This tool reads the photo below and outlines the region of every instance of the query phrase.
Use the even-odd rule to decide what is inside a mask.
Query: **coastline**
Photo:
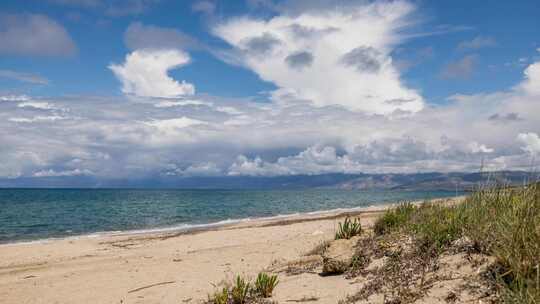
[[[333,238],[338,221],[347,215],[359,217],[364,227],[370,227],[378,216],[391,204],[366,210],[325,212],[325,214],[295,215],[284,218],[262,219],[198,230],[178,232],[113,235],[53,240],[37,243],[17,243],[0,246],[0,297],[7,303],[201,303],[214,289],[216,284],[237,274],[253,277],[257,272],[267,269],[275,269],[306,257],[306,253],[323,242]],[[318,297],[317,303],[334,303],[339,299],[356,290],[357,286],[342,277],[324,277],[311,273],[289,276],[281,273],[275,298],[279,303],[297,300],[303,297]],[[462,198],[438,199],[440,203],[458,203]],[[138,288],[158,284],[148,288]]]
[[[0,242],[0,249],[5,246],[23,245],[45,243],[63,240],[74,240],[88,238],[113,237],[124,236],[128,237],[133,236],[165,235],[169,234],[176,235],[208,231],[231,228],[231,229],[242,228],[255,227],[262,224],[271,225],[284,221],[296,221],[300,222],[330,218],[339,218],[347,215],[354,216],[364,213],[375,212],[380,212],[397,205],[398,202],[374,204],[368,206],[348,208],[339,208],[306,212],[299,212],[288,214],[279,214],[274,216],[260,217],[251,217],[235,219],[227,219],[215,222],[200,224],[189,224],[185,223],[177,225],[162,227],[143,229],[92,232],[83,234],[55,237],[36,239],[25,239],[2,242]],[[458,200],[463,199],[467,195],[458,195],[460,196],[435,198],[428,201]],[[414,204],[420,204],[426,200],[418,200],[410,202]]]

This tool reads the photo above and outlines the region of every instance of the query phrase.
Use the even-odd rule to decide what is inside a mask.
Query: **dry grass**
[[[359,240],[358,249],[353,260],[353,264],[346,276],[351,279],[357,277],[369,279],[356,294],[349,296],[339,303],[354,303],[362,300],[366,301],[371,295],[380,294],[384,295],[385,303],[412,303],[422,297],[436,279],[432,274],[438,269],[437,256],[435,252],[420,251],[419,247],[413,246],[407,236],[397,233],[386,235],[376,236]],[[380,266],[366,268],[375,259],[384,259]]]
[[[323,254],[330,245],[330,241],[323,241],[317,245],[312,249],[305,253],[304,256],[321,255]]]
[[[315,296],[305,296],[299,299],[292,299],[286,301],[288,302],[304,303],[309,302],[315,302],[319,300],[319,298]]]

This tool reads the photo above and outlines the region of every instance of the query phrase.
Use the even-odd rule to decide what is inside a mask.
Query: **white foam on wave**
[[[156,228],[141,229],[111,232],[106,233],[107,235],[112,236],[132,235],[143,234],[161,233],[172,232],[180,232],[196,230],[200,229],[203,230],[208,228],[212,228],[244,222],[251,221],[251,218],[245,218],[241,219],[228,219],[216,222],[209,223],[203,224],[182,224],[173,226]]]

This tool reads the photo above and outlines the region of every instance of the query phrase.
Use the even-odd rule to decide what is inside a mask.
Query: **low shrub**
[[[360,222],[360,220],[356,218],[352,220],[348,217],[347,216],[342,224],[340,221],[338,230],[336,233],[335,238],[336,240],[341,239],[349,239],[353,237],[353,236],[360,235],[362,232],[362,228]]]

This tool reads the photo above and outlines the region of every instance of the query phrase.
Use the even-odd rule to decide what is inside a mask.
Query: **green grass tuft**
[[[235,283],[231,290],[231,296],[234,304],[242,304],[246,303],[250,290],[250,283],[248,282],[240,276],[237,276],[235,282]]]
[[[272,296],[273,291],[277,285],[279,281],[277,275],[269,275],[266,273],[259,273],[255,282],[255,289],[256,293],[264,298],[267,298]]]
[[[381,235],[387,233],[404,225],[408,221],[411,214],[415,211],[416,207],[412,204],[407,202],[405,203],[399,204],[396,208],[390,209],[385,212],[384,215],[377,220],[374,225],[374,231],[376,235]]]
[[[342,224],[340,221],[338,230],[336,233],[335,238],[336,240],[341,239],[349,239],[353,237],[353,236],[360,235],[362,232],[362,228],[360,222],[360,220],[356,218],[352,220],[348,217],[347,216]]]
[[[415,212],[411,214],[407,229],[413,233],[419,241],[421,246],[427,249],[442,250],[450,245],[454,241],[461,237],[462,233],[462,228],[459,210],[455,207],[448,207],[430,203],[428,204],[424,204]]]
[[[271,297],[273,292],[279,281],[277,275],[270,275],[266,273],[259,273],[254,284],[250,283],[249,281],[238,275],[233,282],[226,282],[222,283],[225,287],[208,296],[208,301],[205,303],[212,304],[236,304],[259,303],[274,303],[268,301],[265,298]]]
[[[213,295],[209,296],[208,302],[215,304],[228,304],[229,296],[229,289],[225,287],[223,289],[215,292],[214,293]]]

